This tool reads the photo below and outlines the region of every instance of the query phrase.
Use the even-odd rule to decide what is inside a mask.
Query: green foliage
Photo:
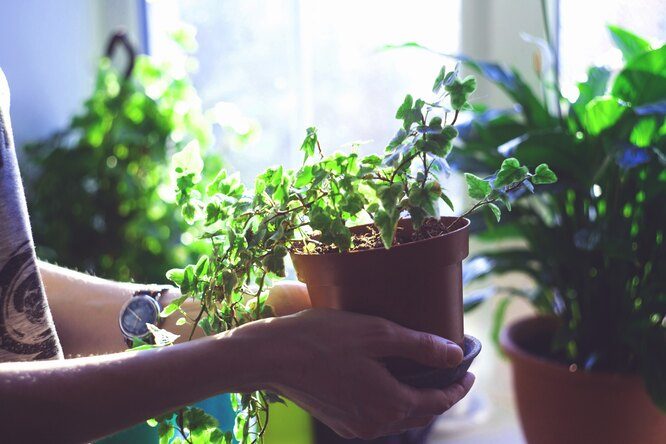
[[[535,290],[510,289],[509,295],[528,299],[540,312],[559,317],[562,322],[553,345],[553,353],[584,369],[643,373],[648,390],[657,404],[666,410],[666,373],[666,249],[663,244],[666,224],[666,143],[664,125],[666,110],[666,47],[652,48],[645,40],[617,27],[610,27],[612,36],[627,62],[610,83],[611,74],[606,68],[590,67],[587,81],[577,85],[580,93],[575,101],[559,99],[563,117],[548,114],[546,107],[516,73],[497,65],[469,60],[464,61],[507,93],[521,109],[521,114],[500,110],[479,109],[471,123],[459,127],[462,144],[452,154],[452,164],[476,174],[466,176],[470,193],[480,197],[489,191],[478,179],[500,168],[492,186],[519,179],[525,172],[521,164],[533,169],[532,184],[550,184],[557,178],[542,161],[556,169],[559,179],[556,185],[541,187],[534,197],[513,203],[513,211],[499,228],[491,225],[477,232],[480,239],[492,242],[492,248],[469,260],[486,266],[473,277],[479,279],[489,275],[516,272],[528,275],[534,282]],[[525,248],[506,247],[497,251],[497,244],[506,239],[519,240]],[[496,320],[501,321],[507,302],[501,302]],[[550,91],[551,85],[542,85],[544,93]],[[511,205],[512,195],[502,202]]]
[[[212,142],[211,125],[204,116],[199,98],[187,76],[182,76],[182,67],[145,56],[138,56],[130,77],[126,79],[105,58],[100,62],[94,89],[79,115],[74,117],[67,128],[42,141],[26,146],[23,167],[27,173],[26,191],[38,256],[67,266],[85,270],[107,278],[155,282],[163,278],[163,270],[171,264],[186,263],[208,248],[207,242],[181,243],[181,235],[188,230],[186,222],[194,219],[193,208],[184,208],[181,216],[173,196],[168,160],[175,151],[192,156],[199,161],[198,172],[209,177],[223,165],[219,157],[205,154],[205,168],[198,151],[206,149]]]
[[[201,194],[200,185],[202,163],[195,150],[186,149],[174,156],[173,162],[177,188],[176,199],[190,222],[200,230],[200,237],[210,243],[211,253],[182,269],[170,270],[166,275],[179,287],[184,296],[191,296],[201,303],[201,311],[193,327],[200,326],[208,333],[221,332],[272,314],[265,302],[271,283],[285,275],[285,258],[290,250],[298,249],[313,254],[358,249],[350,228],[368,219],[373,220],[381,243],[386,248],[393,247],[399,218],[410,215],[414,229],[419,230],[427,218],[440,218],[440,199],[452,208],[451,201],[444,192],[437,172],[446,161],[458,132],[452,126],[459,112],[451,118],[448,111],[452,101],[458,101],[457,109],[468,108],[467,98],[476,85],[471,77],[459,82],[454,70],[452,75],[442,74],[443,91],[433,103],[407,95],[395,115],[402,123],[395,137],[389,142],[383,159],[375,154],[361,158],[356,152],[323,155],[315,128],[308,128],[300,150],[305,154],[301,168],[289,170],[281,166],[270,168],[255,178],[254,189],[246,190],[236,176],[221,170]],[[486,205],[499,217],[500,211],[495,202],[505,200],[509,193],[527,186],[531,189],[533,179],[554,180],[554,174],[544,164],[533,174],[514,159],[496,173],[503,180],[475,178],[469,194],[477,201],[462,217]],[[268,393],[235,394],[233,405],[237,413],[233,434],[241,443],[260,438],[265,428],[267,402],[280,399]],[[164,309],[163,315],[175,314],[182,299]]]

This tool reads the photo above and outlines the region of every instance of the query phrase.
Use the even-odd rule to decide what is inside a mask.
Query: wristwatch
[[[160,300],[169,290],[169,288],[164,288],[160,290],[153,290],[147,289],[134,292],[132,297],[126,301],[120,311],[119,320],[119,324],[121,332],[128,346],[132,346],[136,338],[148,343],[153,343],[154,339],[152,334],[149,330],[147,324],[152,324],[159,327],[162,322],[160,315],[162,308]]]

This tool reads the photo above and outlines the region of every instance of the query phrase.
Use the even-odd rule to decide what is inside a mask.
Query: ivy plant
[[[396,233],[399,220],[408,216],[416,232],[428,236],[444,234],[461,218],[482,207],[489,207],[499,221],[502,206],[510,210],[514,192],[522,188],[532,189],[534,184],[553,183],[556,175],[543,163],[532,172],[513,158],[506,160],[494,174],[484,177],[467,174],[468,195],[476,202],[453,223],[437,225],[436,233],[424,229],[427,222],[440,223],[440,202],[454,209],[440,175],[447,169],[446,159],[458,134],[454,126],[460,112],[470,108],[468,99],[477,84],[473,77],[460,78],[457,72],[442,68],[433,87],[435,99],[428,101],[407,95],[395,114],[401,126],[387,145],[383,156],[373,154],[363,157],[354,152],[324,154],[316,128],[308,128],[300,149],[304,155],[303,164],[295,170],[281,166],[270,168],[255,178],[253,189],[245,189],[238,175],[223,170],[201,190],[203,162],[195,149],[186,149],[174,156],[173,166],[177,179],[177,199],[186,220],[201,227],[201,237],[210,243],[211,253],[184,268],[170,270],[167,275],[181,290],[183,296],[164,309],[163,316],[179,314],[179,322],[202,328],[208,335],[224,331],[272,314],[266,300],[271,283],[285,276],[285,258],[291,249],[300,248],[311,254],[325,254],[371,248],[391,248],[397,241]],[[281,400],[271,393],[256,392],[234,395],[233,406],[237,413],[234,431],[221,432],[212,418],[190,407],[158,419],[161,436],[167,441],[178,429],[183,440],[194,443],[202,436],[213,442],[230,442],[233,437],[243,443],[260,441],[266,426],[268,403]],[[198,315],[191,320],[179,307],[187,297],[194,297],[202,305]],[[362,238],[354,236],[350,227],[367,221],[372,222],[373,232]]]

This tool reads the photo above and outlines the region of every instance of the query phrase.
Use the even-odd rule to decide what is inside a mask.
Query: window
[[[460,21],[460,0],[426,0],[418,3],[418,8],[399,2],[335,0],[274,0],[269,2],[256,0],[170,0],[149,2],[148,17],[151,52],[157,55],[168,50],[164,35],[184,21],[197,29],[199,67],[193,78],[207,109],[226,101],[220,108],[230,119],[238,108],[245,116],[258,122],[261,134],[240,152],[224,147],[224,156],[247,180],[266,167],[278,163],[293,167],[302,159],[298,149],[308,126],[316,125],[326,150],[330,152],[346,143],[362,140],[372,140],[365,149],[379,150],[391,138],[397,127],[394,112],[406,93],[427,94],[443,60],[411,50],[381,52],[376,50],[386,44],[414,41],[448,52],[456,52],[459,47]]]
[[[666,0],[644,0],[640,1],[620,0],[561,0],[561,82],[565,95],[577,94],[574,83],[584,80],[587,68],[592,65],[606,65],[614,69],[622,66],[622,55],[614,46],[606,28],[608,24],[617,25],[627,29],[652,42],[663,42],[666,38]]]

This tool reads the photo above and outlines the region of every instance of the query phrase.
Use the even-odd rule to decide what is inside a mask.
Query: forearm
[[[119,352],[127,348],[118,325],[118,317],[122,306],[132,295],[135,291],[147,288],[146,284],[120,283],[91,276],[39,261],[38,264],[56,327],[65,355],[69,357]],[[191,324],[177,326],[176,321],[180,316],[176,314],[166,319],[162,327],[180,336],[180,341],[188,338],[192,328]],[[193,300],[187,300],[182,307],[188,317],[194,319],[198,313],[199,305]],[[180,296],[178,289],[174,288],[169,291],[167,301]],[[203,336],[201,330],[197,329],[195,337]]]
[[[218,393],[244,391],[267,387],[270,381],[264,369],[270,368],[275,378],[276,367],[267,364],[274,360],[276,351],[257,336],[257,332],[268,326],[264,322],[248,334],[243,329],[182,344],[152,350],[64,360],[0,365],[0,429],[6,442],[23,442],[27,436],[33,442],[88,442],[147,419],[192,403]]]

